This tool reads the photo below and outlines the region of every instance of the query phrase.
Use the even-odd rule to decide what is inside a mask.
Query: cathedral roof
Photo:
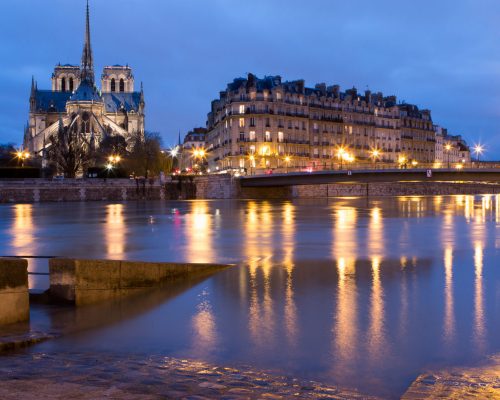
[[[46,112],[50,111],[55,112],[66,112],[66,104],[70,97],[72,92],[60,92],[48,90],[36,90],[34,94],[35,100],[35,111],[42,111]]]
[[[122,108],[122,104],[124,109],[128,112],[133,111],[137,112],[138,111],[141,99],[141,93],[139,92],[126,93],[120,92],[114,92],[110,93],[103,93],[102,96],[105,106],[106,112],[119,112]]]
[[[84,79],[80,84],[76,91],[73,93],[69,99],[69,101],[93,102],[101,102],[103,101],[101,97],[89,79]]]

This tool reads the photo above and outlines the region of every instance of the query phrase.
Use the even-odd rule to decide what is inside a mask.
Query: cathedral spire
[[[91,46],[90,33],[90,26],[89,5],[87,0],[86,13],[86,27],[84,45],[82,56],[81,65],[81,81],[88,80],[93,86],[94,82],[93,57]]]

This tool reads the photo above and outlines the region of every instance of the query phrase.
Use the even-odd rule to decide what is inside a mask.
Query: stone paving
[[[471,399],[500,399],[500,355],[492,357],[484,366],[469,368],[454,368],[447,371],[441,371],[434,373],[420,375],[414,382],[402,397],[403,400],[441,399],[458,399],[462,400]]]
[[[2,357],[0,365],[0,398],[5,400],[24,399],[126,399],[167,399],[200,400],[212,399],[229,400],[260,399],[270,400],[281,399],[336,399],[375,400],[376,398],[340,388],[278,375],[254,371],[249,368],[236,368],[218,367],[202,362],[157,356],[152,357],[100,355],[80,353],[48,354],[36,353]]]

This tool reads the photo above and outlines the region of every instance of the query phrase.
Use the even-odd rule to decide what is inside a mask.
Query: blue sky
[[[127,63],[133,68],[137,86],[143,80],[146,99],[147,129],[161,132],[166,145],[175,143],[178,131],[185,132],[195,126],[204,126],[211,101],[234,78],[253,72],[259,76],[277,74],[288,80],[304,78],[308,87],[320,82],[340,84],[343,89],[354,87],[398,95],[398,99],[431,109],[434,123],[447,127],[452,133],[461,134],[472,144],[481,141],[487,148],[486,158],[500,160],[500,0],[421,0],[417,2],[385,0],[308,0],[90,0],[92,40],[97,77],[105,65]],[[50,88],[50,76],[56,63],[79,63],[83,43],[85,0],[1,0],[0,27],[0,122],[0,142],[21,142],[23,125],[27,119],[29,90],[32,74],[37,79],[39,88]]]

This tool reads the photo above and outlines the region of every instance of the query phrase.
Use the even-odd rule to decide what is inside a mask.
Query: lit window
[[[245,112],[245,105],[240,105],[239,108],[239,112],[240,114],[244,114]]]
[[[278,132],[278,140],[279,142],[283,142],[284,139],[283,132]]]
[[[277,100],[281,100],[282,96],[280,92],[276,92],[276,98]]]
[[[245,119],[243,118],[239,118],[239,127],[244,127],[245,125]]]
[[[266,131],[265,134],[265,139],[266,141],[270,141],[271,139],[271,135],[270,131]]]
[[[255,145],[251,145],[250,148],[250,153],[253,154],[255,153]]]
[[[250,131],[249,134],[249,139],[251,140],[255,140],[255,131]]]

